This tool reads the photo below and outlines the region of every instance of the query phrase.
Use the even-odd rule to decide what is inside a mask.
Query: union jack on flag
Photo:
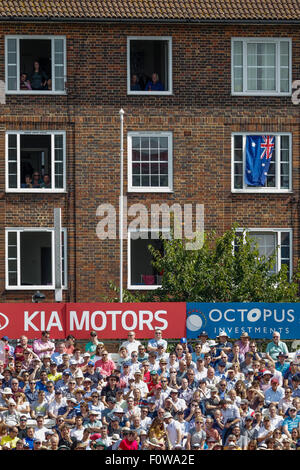
[[[262,153],[260,158],[262,159],[265,158],[268,160],[269,159],[271,159],[273,150],[274,148],[274,136],[262,136],[263,141],[261,144],[261,148],[264,149]]]

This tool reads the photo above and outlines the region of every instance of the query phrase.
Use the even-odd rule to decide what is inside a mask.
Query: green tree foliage
[[[124,290],[123,302],[157,302],[161,301],[204,302],[295,302],[299,301],[298,292],[299,268],[290,282],[286,265],[277,273],[272,271],[275,264],[275,256],[269,259],[259,254],[258,247],[248,233],[238,234],[236,225],[223,235],[218,237],[213,233],[205,233],[202,247],[196,250],[186,250],[186,241],[177,239],[162,240],[164,247],[163,255],[149,244],[149,249],[153,257],[153,265],[158,272],[163,272],[161,287],[155,290],[145,292]],[[111,301],[119,301],[118,288],[110,283],[110,288],[114,293],[113,298],[105,299]]]

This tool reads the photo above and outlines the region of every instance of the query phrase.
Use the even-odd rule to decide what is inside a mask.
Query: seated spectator
[[[40,177],[40,173],[36,171],[35,171],[32,176],[32,186],[30,187],[35,188],[39,188],[41,187],[41,183],[42,181]]]
[[[32,90],[32,88],[29,80],[28,77],[27,73],[23,72],[20,77],[20,90]]]
[[[48,174],[44,174],[42,182],[40,186],[42,188],[51,189],[51,183],[50,178]]]
[[[140,91],[141,89],[138,78],[137,74],[132,74],[131,79],[131,83],[130,87],[131,91]]]
[[[278,355],[279,353],[283,353],[288,356],[288,350],[287,346],[284,342],[280,340],[280,333],[276,331],[273,334],[273,341],[272,341],[267,345],[266,352],[267,356],[270,358],[274,361],[278,360]]]
[[[153,72],[151,78],[151,80],[149,80],[146,86],[146,91],[164,91],[164,88],[162,83],[160,82],[159,77],[157,72]]]
[[[31,188],[33,187],[32,182],[32,177],[29,175],[25,175],[25,182],[21,184],[21,188]]]

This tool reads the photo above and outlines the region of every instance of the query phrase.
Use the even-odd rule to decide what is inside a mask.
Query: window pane
[[[151,138],[141,137],[140,138],[134,137],[134,144],[135,148],[132,152],[131,159],[132,157],[132,182],[133,186],[137,185],[155,187],[155,186],[159,187],[168,186],[168,179],[160,178],[159,175],[168,175],[169,170],[168,165],[169,156],[168,151],[168,137],[156,137],[149,137]],[[134,178],[134,176],[138,174],[142,174],[142,179]],[[138,160],[142,162],[142,165],[137,164]]]
[[[251,232],[250,235],[258,245],[258,248],[260,256],[264,256],[267,258],[271,257],[275,252],[277,244],[277,237],[275,233],[257,233]],[[270,271],[275,272],[276,272],[277,268],[277,263],[276,261],[274,268]]]
[[[234,41],[233,46],[233,60],[234,86],[234,90],[235,92],[239,92],[243,91],[243,45],[242,41]]]
[[[17,67],[17,40],[15,39],[8,39],[7,42],[7,78],[6,76],[7,82],[7,87],[9,91],[12,91],[17,90],[17,82],[18,78]]]
[[[276,91],[276,44],[270,43],[247,43],[247,86],[249,91]]]
[[[8,284],[9,286],[13,286],[17,285],[17,233],[15,232],[8,232],[7,241],[7,251],[8,273]]]
[[[12,189],[17,187],[17,138],[16,134],[9,134],[8,137],[8,187]]]

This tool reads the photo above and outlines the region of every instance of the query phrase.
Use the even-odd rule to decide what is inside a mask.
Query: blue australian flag
[[[263,136],[257,135],[252,136],[246,136],[246,156],[245,179],[245,184],[252,186],[264,186],[268,172],[271,160],[275,145],[275,137],[268,135]]]

